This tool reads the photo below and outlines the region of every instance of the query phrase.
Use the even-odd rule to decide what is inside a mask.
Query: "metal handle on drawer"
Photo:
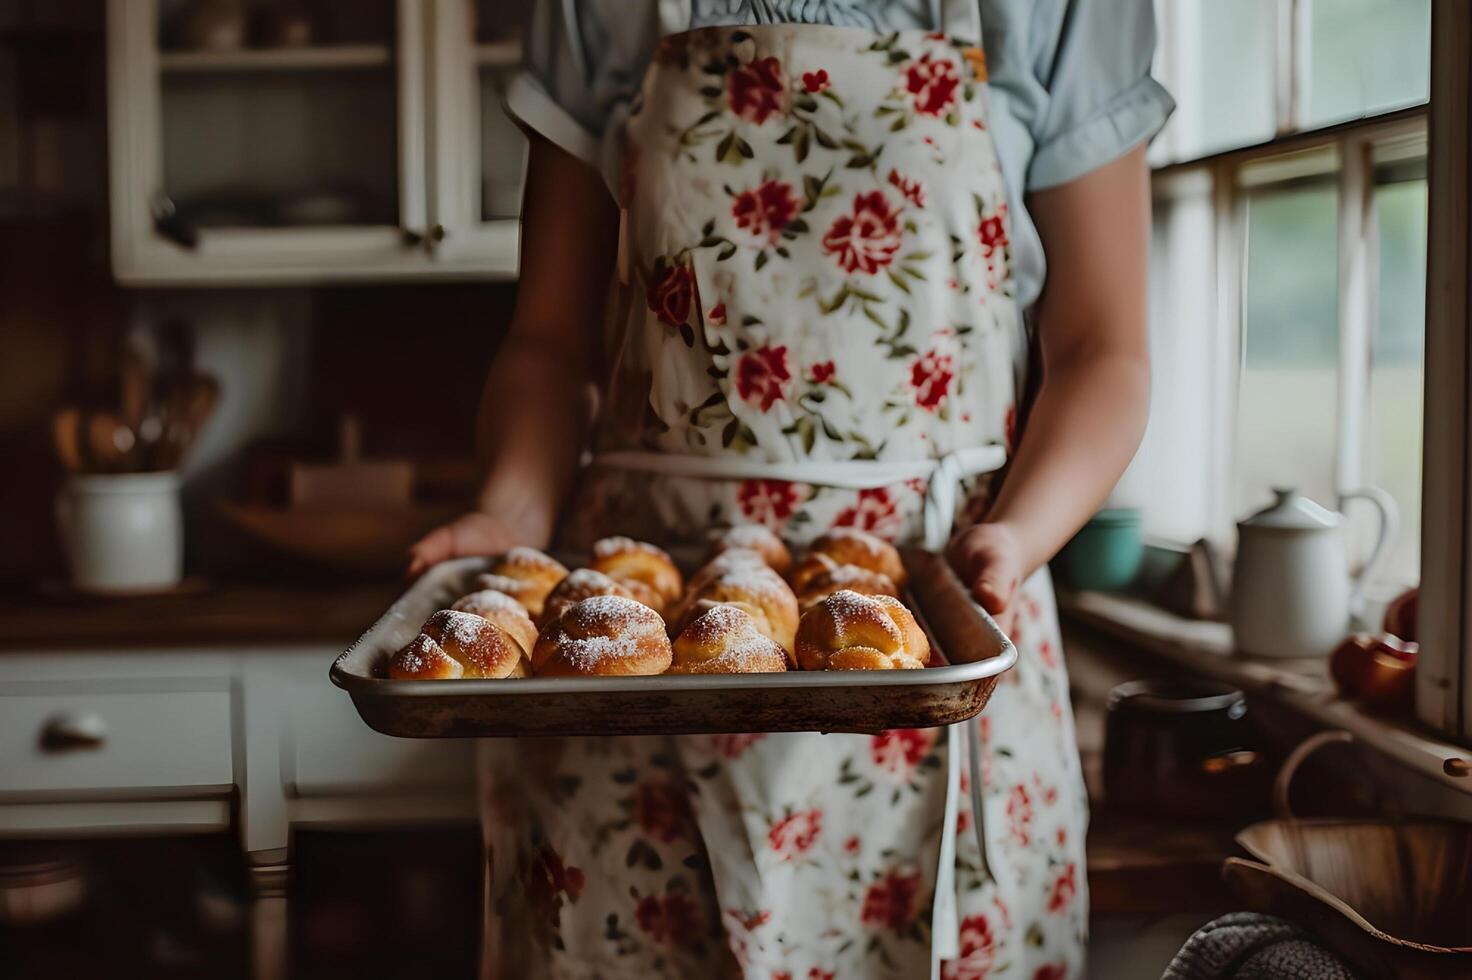
[[[104,746],[107,736],[106,725],[102,717],[94,712],[76,712],[56,715],[46,721],[42,727],[40,735],[40,745],[43,750],[53,752],[77,749],[95,749]]]

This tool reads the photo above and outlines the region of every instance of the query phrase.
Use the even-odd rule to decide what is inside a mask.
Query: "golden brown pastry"
[[[552,622],[569,607],[584,599],[599,595],[618,595],[630,598],[635,598],[629,589],[600,572],[587,568],[580,568],[573,571],[558,584],[546,598],[541,621],[544,626]]]
[[[886,596],[865,596],[849,591],[839,591],[821,600],[804,615],[796,636],[797,661],[804,670],[870,669],[916,669],[924,667],[929,657],[929,641],[913,616],[899,600]]]
[[[525,677],[527,673],[527,650],[515,635],[490,620],[472,613],[455,610],[439,610],[428,619],[417,637],[394,655],[389,666],[389,678],[400,680],[433,680]]]
[[[635,598],[661,613],[681,596],[684,580],[669,555],[654,545],[624,537],[609,537],[595,542],[593,549],[593,558],[588,567],[600,572],[628,588]]]
[[[779,536],[764,525],[751,524],[731,528],[714,539],[707,557],[711,559],[734,550],[753,552],[760,556],[762,560],[779,574],[786,575],[792,564],[792,557],[786,545]]]
[[[822,599],[835,592],[845,589],[865,595],[884,595],[898,598],[898,587],[886,574],[853,565],[833,565],[807,579],[802,590],[797,596],[800,609],[805,611]]]
[[[756,673],[788,670],[788,659],[786,651],[761,631],[751,616],[735,605],[715,604],[694,619],[680,634],[673,644],[673,661],[667,672],[673,674]]]
[[[528,547],[514,547],[493,561],[484,575],[477,577],[477,588],[506,592],[522,604],[534,620],[541,616],[546,596],[568,573],[568,569],[559,562],[544,553]]]
[[[788,652],[792,649],[799,618],[798,602],[791,589],[777,573],[765,564],[747,561],[733,564],[717,575],[702,581],[698,589],[690,591],[676,608],[678,615],[670,617],[677,635],[713,604],[728,604],[740,608],[752,618],[757,629]]]
[[[839,527],[830,530],[812,542],[809,548],[809,556],[824,555],[840,565],[854,565],[884,574],[894,581],[897,587],[903,590],[906,584],[907,576],[899,553],[895,547],[877,536],[855,528]],[[800,591],[801,587],[794,581],[794,588]]]
[[[633,599],[615,595],[589,597],[569,607],[543,630],[534,648],[532,659],[534,673],[540,677],[566,677],[648,675],[663,673],[670,665],[673,654],[663,618],[651,608]]]
[[[509,595],[493,590],[481,590],[460,598],[451,606],[451,610],[470,613],[486,619],[511,635],[522,646],[525,656],[529,657],[537,637],[537,629],[522,604]]]

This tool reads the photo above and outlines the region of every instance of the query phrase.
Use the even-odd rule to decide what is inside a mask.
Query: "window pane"
[[[1308,62],[1308,92],[1304,124],[1311,127],[1426,101],[1429,89],[1431,0],[1318,0],[1312,5]]]
[[[1310,183],[1254,190],[1248,194],[1248,263],[1244,318],[1244,355],[1237,409],[1234,503],[1239,518],[1269,501],[1269,487],[1292,486],[1327,506],[1335,505],[1335,466],[1338,342],[1337,306],[1336,193],[1332,179]]]
[[[1274,134],[1274,100],[1275,0],[1165,0],[1157,5],[1163,77],[1169,78],[1177,108],[1163,140],[1169,156],[1179,160],[1266,140]]]
[[[1374,203],[1379,234],[1379,271],[1377,317],[1374,327],[1370,389],[1369,471],[1375,483],[1396,498],[1402,525],[1390,558],[1378,577],[1386,584],[1407,585],[1419,580],[1423,389],[1427,221],[1427,185],[1424,179],[1381,184],[1375,188]]]

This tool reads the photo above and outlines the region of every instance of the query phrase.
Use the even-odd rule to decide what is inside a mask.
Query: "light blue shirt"
[[[990,81],[991,129],[1009,193],[1017,295],[1025,309],[1042,291],[1046,268],[1041,241],[1025,206],[1026,192],[1067,183],[1115,159],[1155,135],[1173,108],[1171,97],[1149,74],[1156,33],[1151,0],[978,0]],[[601,170],[611,187],[616,186],[617,142],[624,112],[641,82],[660,33],[659,0],[538,0],[528,38],[526,70],[508,90],[507,109],[525,124]],[[861,27],[877,31],[935,28],[939,4],[931,0],[689,0],[691,27],[800,23]]]

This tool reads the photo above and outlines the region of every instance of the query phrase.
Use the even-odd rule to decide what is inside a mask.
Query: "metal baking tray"
[[[365,723],[383,734],[413,738],[728,733],[799,731],[874,733],[887,729],[935,727],[969,719],[983,711],[1001,674],[1016,663],[1017,649],[970,596],[942,557],[916,548],[901,551],[911,580],[907,601],[946,664],[918,670],[826,671],[751,674],[431,681],[389,680],[385,668],[392,654],[416,635],[427,616],[471,590],[471,582],[489,563],[481,558],[446,562],[428,572],[331,666],[330,680],[349,694]]]

